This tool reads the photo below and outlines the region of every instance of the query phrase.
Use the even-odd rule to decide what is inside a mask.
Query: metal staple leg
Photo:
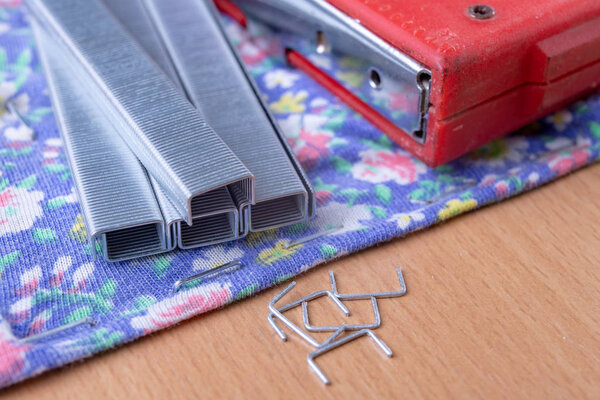
[[[363,329],[347,336],[339,340],[330,342],[321,346],[306,357],[310,368],[314,371],[324,384],[331,384],[327,377],[317,365],[314,359],[319,356],[327,352],[343,345],[360,337],[367,335],[379,346],[387,357],[391,357],[393,353],[389,347],[369,329]]]

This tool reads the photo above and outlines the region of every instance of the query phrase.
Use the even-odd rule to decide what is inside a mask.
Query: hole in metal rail
[[[417,130],[412,132],[414,137],[419,139],[423,139],[424,135],[424,131],[422,130]]]
[[[369,72],[369,83],[372,88],[378,90],[380,90],[382,85],[382,80],[381,75],[376,69],[372,68]]]
[[[319,30],[319,31],[316,32],[316,51],[318,54],[322,54],[327,53],[330,49],[326,38],[323,32]]]
[[[468,12],[470,16],[476,19],[483,20],[488,19],[494,16],[495,12],[493,8],[487,5],[479,4],[468,7]]]
[[[417,76],[417,82],[418,86],[424,90],[426,90],[430,89],[431,75],[429,72],[424,71],[420,71]]]

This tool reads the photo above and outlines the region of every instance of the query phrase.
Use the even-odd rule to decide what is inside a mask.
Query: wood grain
[[[481,210],[424,231],[319,267],[297,278],[298,286],[287,296],[289,300],[328,286],[328,269],[334,269],[341,292],[394,289],[398,284],[393,270],[402,265],[409,291],[405,297],[379,300],[383,324],[376,332],[394,352],[394,358],[386,359],[366,337],[316,359],[333,384],[326,388],[307,367],[306,356],[311,349],[290,332],[287,344],[279,340],[266,322],[267,303],[283,286],[272,289],[220,311],[209,313],[114,351],[19,384],[3,393],[8,398],[30,399],[125,398],[467,398],[599,399],[600,391],[600,164],[514,199]],[[325,298],[309,305],[314,324],[322,324],[345,319]],[[346,302],[353,313],[347,322],[372,321],[373,313],[368,301]],[[300,323],[300,309],[288,314]]]

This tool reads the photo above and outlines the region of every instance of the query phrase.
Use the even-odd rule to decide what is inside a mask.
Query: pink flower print
[[[30,296],[35,292],[38,287],[42,273],[41,267],[38,265],[22,273],[21,278],[20,276],[21,287],[15,290],[16,295],[20,297]]]
[[[287,140],[304,169],[310,169],[315,165],[320,157],[325,157],[329,155],[328,144],[331,138],[330,134],[322,133],[316,133],[310,132],[303,128],[302,127],[297,137],[288,138]]]
[[[0,326],[0,355],[2,355],[0,358],[0,387],[6,385],[22,372],[25,366],[25,355],[30,346],[22,345],[18,345],[11,334],[7,332],[9,328],[4,324],[4,326]]]
[[[505,181],[501,181],[494,185],[494,186],[496,193],[497,196],[502,197],[506,196],[506,195],[508,192],[509,187],[507,182]]]
[[[550,169],[560,176],[565,174],[585,164],[589,157],[589,151],[585,148],[574,148],[570,154],[561,153],[553,155],[548,161],[548,165]]]
[[[307,170],[315,166],[319,158],[326,157],[330,154],[330,147],[333,139],[335,138],[334,133],[324,128],[323,125],[327,122],[328,118],[323,116],[310,114],[302,116],[295,114],[279,121],[288,143],[296,155],[303,167]]]
[[[223,286],[220,284],[214,283],[196,287],[191,289],[182,288],[178,294],[156,303],[149,307],[145,315],[133,318],[131,321],[132,328],[141,329],[146,333],[163,328],[188,318],[194,315],[200,314],[224,305],[231,299],[231,292],[228,286]]]
[[[401,93],[394,93],[390,95],[390,109],[395,110],[410,110],[414,106],[411,100],[405,94]]]
[[[316,193],[317,205],[321,206],[327,204],[333,197],[333,193],[330,192],[325,190],[317,190]]]
[[[360,153],[361,160],[352,167],[351,171],[355,179],[363,180],[373,183],[381,183],[393,180],[400,185],[410,184],[416,180],[419,174],[426,171],[426,167],[422,164],[414,159],[403,150],[389,151],[391,150],[384,150],[370,149]]]

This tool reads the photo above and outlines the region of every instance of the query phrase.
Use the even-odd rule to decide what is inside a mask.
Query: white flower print
[[[388,220],[392,222],[396,222],[398,227],[403,230],[407,230],[411,226],[413,222],[417,222],[425,220],[425,215],[420,212],[412,212],[410,213],[400,213],[394,215]]]
[[[552,124],[557,131],[564,131],[567,127],[573,120],[573,116],[571,112],[567,110],[563,110],[546,117],[546,122]]]
[[[363,222],[374,219],[368,206],[362,205],[355,205],[351,207],[344,203],[332,202],[318,209],[316,224],[323,230],[331,229],[335,227],[342,226],[342,228],[331,232],[331,235],[339,235],[344,233],[358,230],[364,228]]]
[[[276,69],[266,73],[264,77],[264,81],[267,88],[272,89],[278,87],[285,89],[291,88],[300,77],[299,73],[289,71],[284,69]]]
[[[193,261],[193,270],[204,270],[214,268],[231,261],[239,259],[244,255],[244,251],[240,248],[236,246],[228,248],[223,245],[215,245],[217,246],[212,246],[205,250],[203,255]]]
[[[17,125],[19,126],[11,126],[5,129],[4,134],[5,138],[10,141],[32,141],[35,136],[35,132],[30,128],[26,125],[22,124]]]
[[[0,236],[4,236],[13,233],[17,233],[31,228],[37,219],[43,215],[43,210],[40,203],[44,198],[44,193],[40,191],[29,191],[25,188],[9,187],[0,192]]]

